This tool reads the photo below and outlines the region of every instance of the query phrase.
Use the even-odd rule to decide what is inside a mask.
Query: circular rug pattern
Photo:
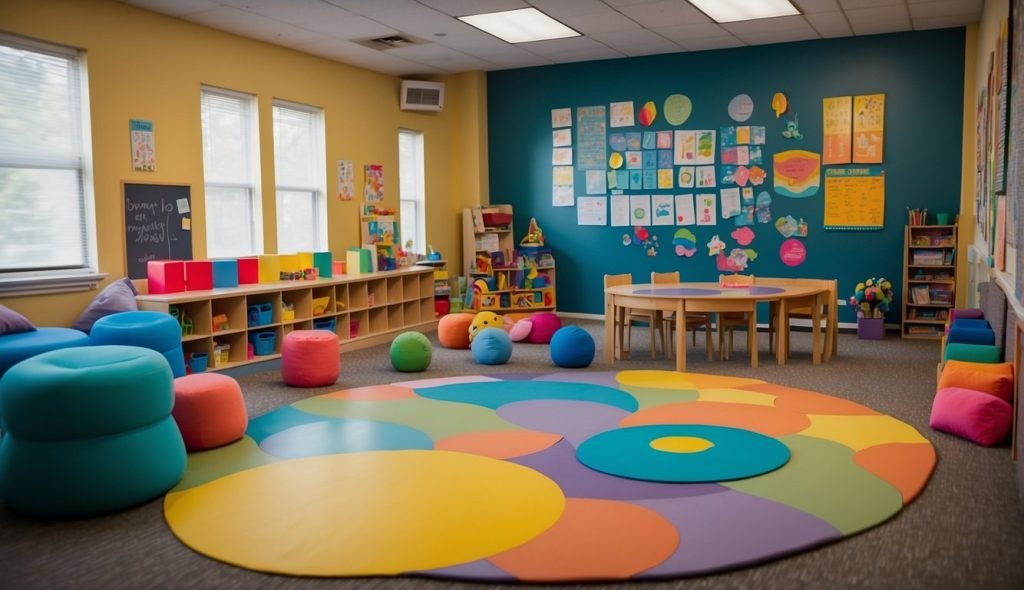
[[[164,499],[165,518],[172,532],[190,548],[220,561],[259,571],[302,576],[420,575],[440,578],[504,582],[563,582],[681,577],[743,567],[838,540],[888,520],[922,491],[935,465],[935,448],[912,426],[848,400],[746,378],[660,371],[489,375],[411,381],[345,390],[307,399],[251,420],[245,437],[231,445],[190,455],[185,477]]]

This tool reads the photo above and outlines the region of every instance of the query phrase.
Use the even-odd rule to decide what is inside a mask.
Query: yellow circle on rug
[[[280,462],[242,471],[166,497],[164,514],[173,533],[192,549],[215,559],[254,570],[292,575],[319,576],[390,575],[455,565],[481,559],[523,544],[551,527],[561,517],[566,501],[561,489],[550,479],[533,470],[511,463],[469,454],[441,451],[406,450],[337,454]]]
[[[704,451],[714,446],[712,442],[704,438],[688,436],[666,436],[652,440],[649,444],[653,449],[665,452],[678,453],[696,453]]]

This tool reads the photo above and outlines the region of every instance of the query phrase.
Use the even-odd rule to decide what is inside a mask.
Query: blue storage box
[[[267,302],[253,305],[249,305],[247,309],[248,325],[250,327],[266,325],[272,323],[273,311],[271,303]]]
[[[322,330],[326,330],[334,332],[336,328],[336,320],[335,316],[330,318],[314,319],[312,323],[313,329]]]
[[[212,261],[213,288],[231,288],[238,287],[239,283],[238,270],[238,261],[233,259],[231,260],[216,260]]]
[[[275,332],[266,331],[264,332],[253,332],[248,335],[249,342],[253,344],[254,350],[254,354],[258,356],[274,354],[276,336]]]

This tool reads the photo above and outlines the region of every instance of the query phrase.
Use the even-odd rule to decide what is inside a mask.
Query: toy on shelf
[[[520,246],[528,248],[538,248],[544,246],[544,241],[543,232],[537,223],[535,218],[531,218],[527,233],[520,242]]]

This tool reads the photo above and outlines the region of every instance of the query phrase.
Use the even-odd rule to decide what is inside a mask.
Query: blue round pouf
[[[176,319],[168,314],[154,311],[127,311],[104,316],[95,322],[89,334],[90,344],[94,346],[101,345],[123,345],[143,347],[160,352],[167,360],[174,377],[181,377],[186,374],[182,344],[181,327]]]
[[[592,363],[595,353],[595,343],[592,336],[579,326],[572,325],[559,328],[552,337],[550,343],[550,353],[553,364],[565,368],[583,368],[588,366]]]
[[[471,345],[473,357],[478,363],[488,365],[498,365],[506,363],[510,359],[512,352],[512,340],[504,330],[496,328],[485,328],[476,335]]]

